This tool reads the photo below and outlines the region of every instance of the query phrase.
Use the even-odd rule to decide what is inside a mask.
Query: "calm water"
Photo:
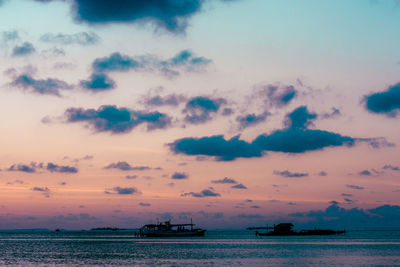
[[[209,230],[206,237],[170,239],[133,238],[133,231],[115,232],[92,232],[88,231],[60,232],[0,232],[0,265],[36,266],[73,265],[95,265],[108,266],[112,265],[125,266],[131,265],[140,266],[268,266],[294,265],[299,266],[375,266],[400,266],[400,231],[354,231],[341,236],[315,237],[255,237],[251,231],[213,231]]]

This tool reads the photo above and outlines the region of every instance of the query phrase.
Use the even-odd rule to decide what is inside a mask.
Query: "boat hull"
[[[158,231],[152,232],[144,232],[143,231],[142,236],[147,237],[189,237],[204,236],[206,230],[200,230],[196,231],[185,231],[181,232],[167,231],[169,232],[162,231],[156,232]]]

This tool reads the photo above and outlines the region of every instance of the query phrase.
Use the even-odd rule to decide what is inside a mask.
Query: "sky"
[[[182,224],[192,219],[200,228],[240,228],[284,222],[313,227],[354,228],[378,228],[399,226],[400,220],[400,49],[400,3],[394,0],[339,0],[271,1],[229,0],[131,0],[0,0],[0,113],[1,129],[0,148],[0,229],[37,228],[89,229],[95,227],[137,228],[146,223],[167,220]]]

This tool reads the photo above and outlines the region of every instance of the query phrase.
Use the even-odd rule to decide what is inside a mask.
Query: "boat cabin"
[[[289,233],[293,232],[293,227],[295,226],[291,223],[280,223],[274,226],[274,232],[279,233]]]
[[[187,224],[173,224],[172,225],[170,221],[161,222],[156,224],[147,224],[140,228],[136,236],[155,237],[174,237],[195,236],[204,236],[205,230],[198,228],[193,228],[194,224],[192,222]]]

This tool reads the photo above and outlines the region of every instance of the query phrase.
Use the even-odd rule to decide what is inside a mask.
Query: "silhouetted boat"
[[[337,231],[329,229],[318,229],[295,231],[293,229],[294,225],[291,223],[282,223],[275,225],[272,227],[249,227],[248,230],[256,230],[255,233],[258,236],[295,236],[318,235],[332,235],[343,234],[347,231],[343,230]],[[259,232],[260,229],[263,229],[268,230],[265,232]],[[267,231],[269,230],[273,230],[271,231]]]
[[[136,236],[143,237],[185,237],[204,236],[206,230],[198,228],[193,228],[194,224],[192,222],[188,224],[173,224],[169,221],[164,221],[166,222],[162,222],[155,224],[147,224],[139,229],[139,233],[135,233]]]

